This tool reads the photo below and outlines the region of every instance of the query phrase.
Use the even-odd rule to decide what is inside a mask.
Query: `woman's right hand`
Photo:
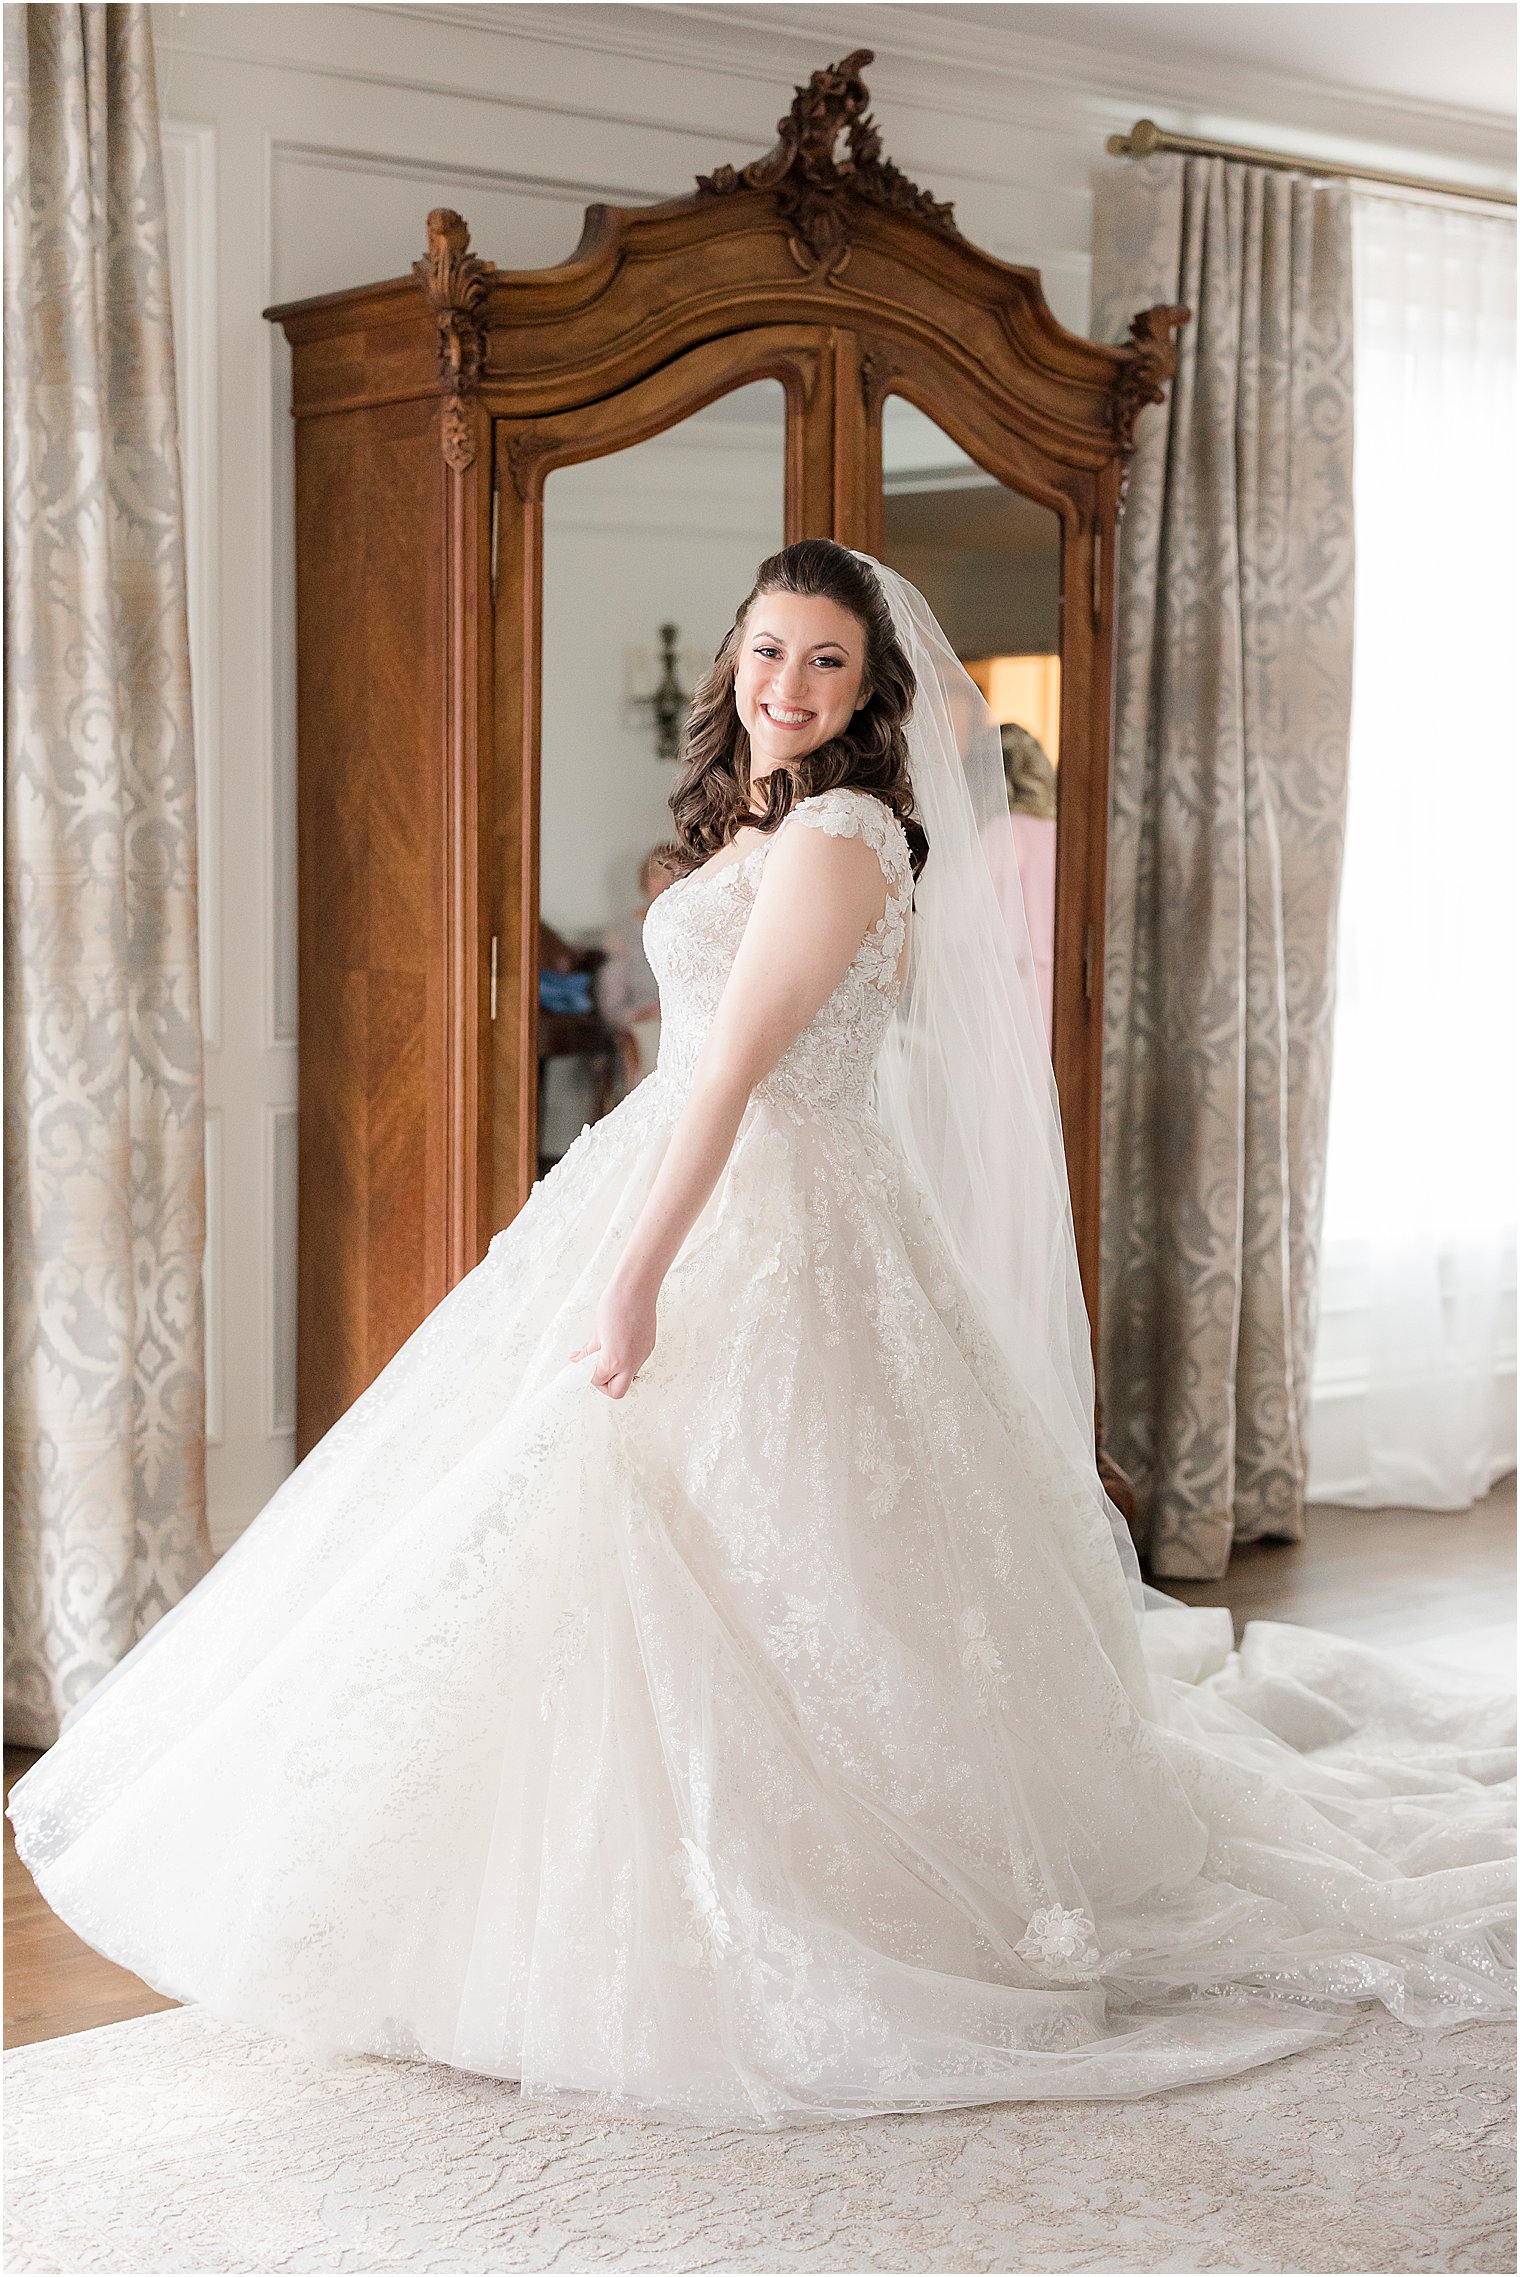
[[[569,1356],[573,1362],[594,1351],[599,1355],[590,1383],[611,1398],[623,1397],[654,1349],[656,1336],[656,1292],[637,1282],[624,1283],[614,1276],[597,1306],[594,1333],[585,1345]]]

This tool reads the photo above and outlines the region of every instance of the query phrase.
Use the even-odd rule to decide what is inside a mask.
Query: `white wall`
[[[965,234],[1001,257],[1040,268],[1053,310],[1073,330],[1087,326],[1091,179],[1107,136],[1145,114],[1182,130],[1452,172],[1454,159],[1504,166],[1503,136],[1436,103],[1367,96],[1176,52],[1145,66],[1011,25],[997,10],[894,6],[162,6],[153,9],[173,215],[176,310],[187,460],[201,816],[208,1105],[211,1490],[213,1538],[225,1546],[259,1509],[293,1460],[296,996],[288,372],[282,342],[259,314],[268,303],[403,273],[423,248],[426,211],[446,203],[469,217],[477,249],[506,266],[549,265],[572,252],[587,202],[644,203],[687,190],[695,173],[767,150],[795,82],[857,44],[876,48],[869,80],[888,155],[938,196],[953,199]]]

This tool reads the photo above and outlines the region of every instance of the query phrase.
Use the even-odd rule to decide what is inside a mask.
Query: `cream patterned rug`
[[[448,2068],[361,2060],[315,2069],[278,2043],[178,2010],[15,2051],[6,2057],[8,2271],[449,2274],[507,2271],[1272,2272],[1514,2271],[1511,2193],[1513,2034],[1475,2025],[1430,2040],[1369,2011],[1339,2041],[1237,2077],[1126,2104],[1013,2105],[758,2135],[607,2122]]]

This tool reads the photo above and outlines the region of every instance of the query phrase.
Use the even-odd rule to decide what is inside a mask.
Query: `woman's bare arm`
[[[592,1382],[612,1397],[621,1397],[654,1347],[657,1296],[664,1277],[725,1167],[751,1094],[833,993],[868,931],[885,909],[886,887],[878,858],[863,838],[832,836],[807,824],[784,824],[764,863],[756,900],[660,1167],[597,1312],[595,1333],[583,1350],[600,1352]]]

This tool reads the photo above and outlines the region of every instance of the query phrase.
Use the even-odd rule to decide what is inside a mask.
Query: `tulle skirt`
[[[19,1848],[52,1908],[94,1945],[166,1994],[295,2040],[316,2056],[422,2057],[666,2120],[763,2127],[1018,2098],[1131,2096],[1256,2065],[1338,2033],[1368,2000],[1425,2029],[1513,2013],[1513,1700],[1327,1635],[1259,1622],[1232,1651],[1228,1615],[1164,1606],[1138,1619],[1107,1526],[982,1336],[900,1162],[871,1118],[752,1103],[724,1176],[662,1289],[656,1353],[621,1403],[591,1388],[591,1360],[571,1364],[681,1104],[657,1072],[573,1149],[204,1580],[85,1701],[11,1798]]]

